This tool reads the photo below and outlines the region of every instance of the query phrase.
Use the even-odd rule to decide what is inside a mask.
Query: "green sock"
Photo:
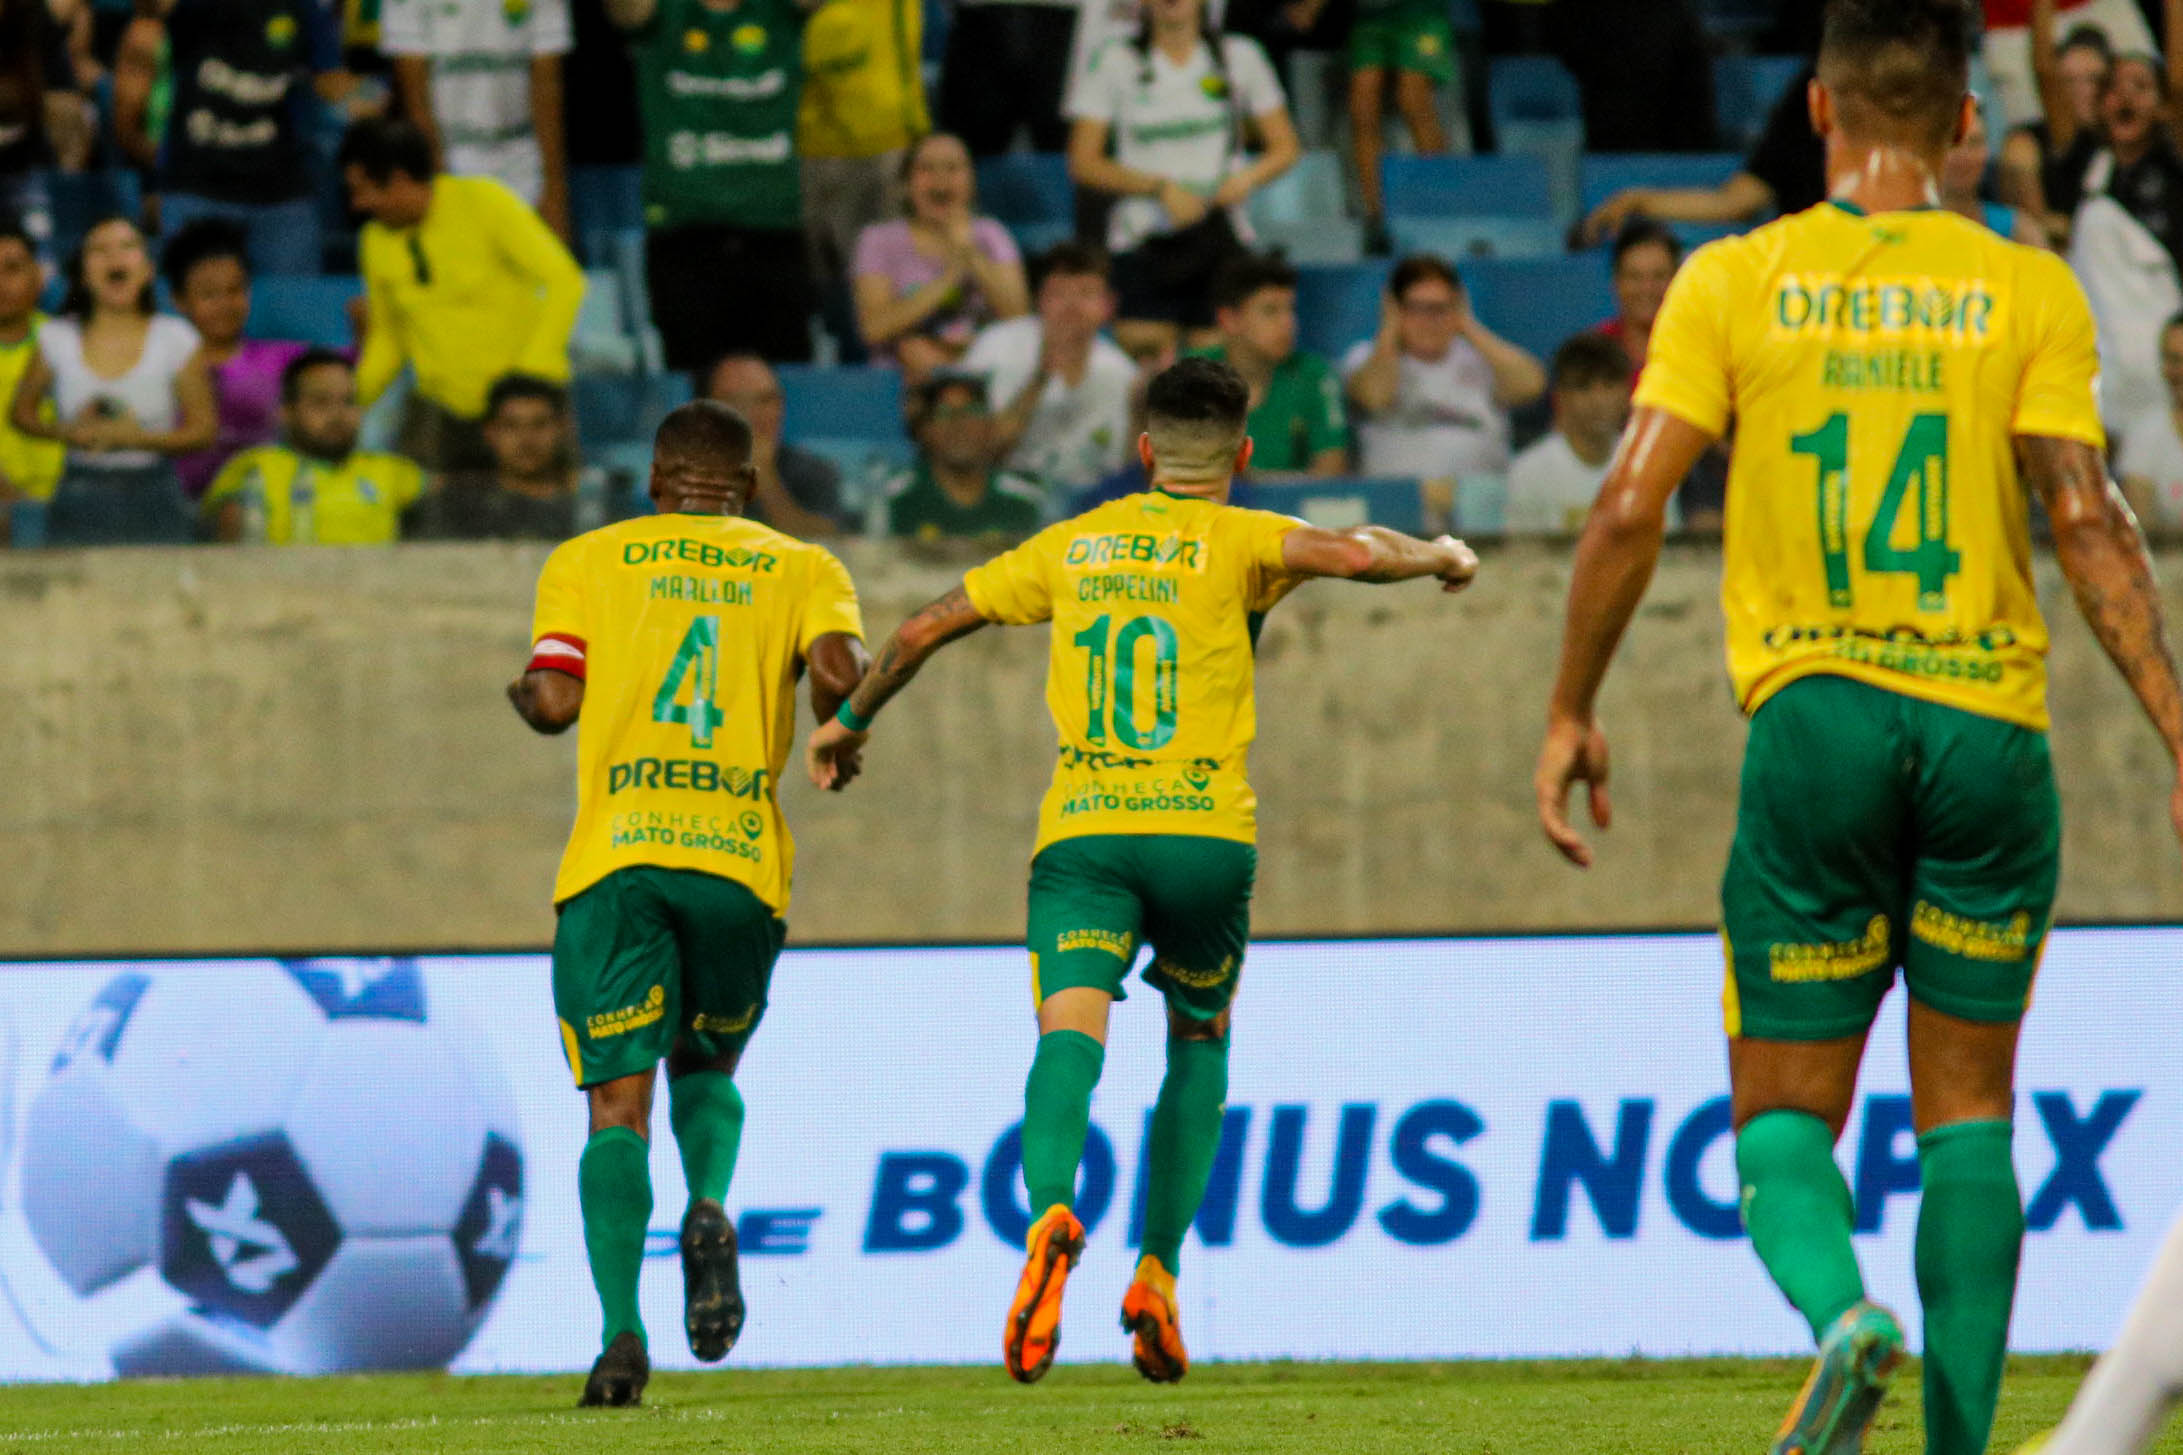
[[[1100,1042],[1078,1031],[1060,1030],[1041,1035],[1026,1086],[1022,1142],[1024,1171],[1034,1219],[1056,1204],[1073,1206],[1078,1168],[1088,1130],[1090,1100],[1103,1066],[1104,1050]]]
[[[643,1260],[646,1230],[652,1207],[648,1147],[645,1138],[627,1127],[609,1127],[591,1135],[580,1158],[579,1190],[588,1260],[603,1312],[602,1347],[624,1331],[646,1336],[638,1307],[638,1285]]]
[[[1181,1242],[1202,1201],[1221,1137],[1228,1077],[1228,1041],[1168,1039],[1167,1068],[1152,1119],[1148,1153],[1149,1172],[1141,1253],[1156,1258],[1171,1274],[1177,1270]]]
[[[1802,1111],[1776,1110],[1753,1117],[1736,1137],[1736,1157],[1741,1189],[1743,1219],[1756,1253],[1789,1302],[1805,1317],[1816,1339],[1844,1312],[1864,1298],[1864,1287],[1852,1243],[1854,1201],[1834,1157],[1832,1135],[1823,1120]]]
[[[690,1200],[723,1202],[735,1167],[745,1116],[744,1102],[731,1076],[720,1071],[700,1071],[669,1078],[670,1122],[681,1156]]]
[[[1998,1400],[2025,1221],[2011,1154],[2012,1123],[1985,1119],[1935,1128],[1917,1139],[1924,1188],[1915,1241],[1916,1277],[1924,1313],[1924,1400],[1928,1455],[1983,1455]]]

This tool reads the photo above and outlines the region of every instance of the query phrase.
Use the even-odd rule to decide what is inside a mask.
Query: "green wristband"
[[[845,699],[841,704],[835,716],[836,721],[854,733],[867,733],[872,725],[872,718],[861,716],[854,711],[850,701]]]

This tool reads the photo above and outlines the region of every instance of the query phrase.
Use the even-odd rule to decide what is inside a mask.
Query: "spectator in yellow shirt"
[[[385,545],[398,539],[402,512],[423,493],[422,474],[414,463],[398,456],[355,451],[361,419],[352,367],[340,353],[314,348],[294,360],[283,373],[283,443],[250,448],[228,462],[207,492],[201,507],[218,541],[294,545]]]
[[[37,349],[37,332],[44,319],[35,309],[43,281],[34,243],[26,229],[13,220],[0,220],[0,399],[11,400]],[[0,545],[10,541],[11,506],[18,501],[44,502],[52,496],[64,469],[65,447],[60,441],[36,438],[13,429],[5,411],[0,409]],[[47,424],[53,423],[51,400],[43,404]]]
[[[357,396],[369,407],[408,363],[416,378],[402,427],[402,451],[431,471],[490,470],[494,464],[481,431],[491,383],[513,371],[564,383],[570,376],[569,341],[584,291],[584,278],[573,256],[532,209],[501,183],[488,178],[438,175],[428,140],[409,122],[373,118],[355,124],[344,139],[339,160],[352,204],[368,217],[358,245],[366,299],[366,330],[357,371]]]
[[[800,159],[804,224],[813,252],[813,276],[825,287],[839,288],[849,272],[859,234],[864,228],[902,213],[902,162],[907,146],[932,129],[921,71],[923,15],[919,0],[829,0],[808,20],[803,37],[804,80],[798,108],[796,150]]]

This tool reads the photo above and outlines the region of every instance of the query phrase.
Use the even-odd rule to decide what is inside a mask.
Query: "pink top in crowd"
[[[200,498],[228,459],[245,449],[276,440],[280,434],[281,378],[287,364],[307,350],[304,343],[246,339],[229,359],[212,370],[219,420],[218,442],[213,448],[178,458],[175,469],[189,498]]]
[[[942,277],[947,270],[946,261],[918,251],[906,218],[867,226],[859,235],[853,269],[854,276],[878,275],[890,279],[899,298]],[[976,331],[994,319],[992,307],[971,282],[970,291],[925,321],[916,332],[952,343],[967,344]],[[972,242],[981,254],[999,263],[1020,263],[1020,251],[1005,226],[990,217],[979,217],[972,221]],[[893,363],[896,352],[892,343],[873,348],[873,359]]]

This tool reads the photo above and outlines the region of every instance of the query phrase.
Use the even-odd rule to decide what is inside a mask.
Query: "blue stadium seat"
[[[1779,0],[1700,0],[1699,8],[1702,26],[1708,36],[1725,39],[1755,37],[1777,24]]]
[[[1546,166],[1538,157],[1525,155],[1491,155],[1483,156],[1389,156],[1383,160],[1382,175],[1389,218],[1507,216],[1552,220],[1554,209]]]
[[[636,333],[626,317],[620,274],[610,268],[594,268],[585,273],[585,291],[570,343],[571,365],[579,372],[634,373],[641,369],[642,357]]]
[[[267,276],[254,280],[251,291],[252,308],[247,326],[252,337],[298,341],[325,347],[346,347],[354,341],[348,310],[350,301],[362,295],[361,281],[353,276],[333,276],[316,278]]]
[[[1479,258],[1536,258],[1556,256],[1562,252],[1563,231],[1555,222],[1535,219],[1491,216],[1472,218],[1395,218],[1389,226],[1398,253],[1433,253],[1458,261]]]
[[[798,448],[825,458],[834,465],[840,476],[842,508],[851,514],[867,510],[888,477],[908,467],[913,463],[914,447],[905,434],[899,433],[891,440],[797,436],[793,441]]]
[[[1614,312],[1609,261],[1604,249],[1585,253],[1530,260],[1485,260],[1464,264],[1460,269],[1477,316],[1490,329],[1547,361],[1567,338],[1606,321]]]
[[[641,168],[635,166],[581,165],[570,167],[571,226],[587,263],[593,266],[611,266],[614,261],[608,239],[617,232],[644,228]]]
[[[1252,195],[1245,209],[1254,225],[1322,222],[1327,219],[1344,217],[1348,210],[1342,157],[1334,151],[1318,150],[1305,152],[1293,168]]]
[[[890,442],[903,437],[904,397],[901,373],[891,368],[793,365],[777,369],[785,396],[787,433],[790,439],[812,438],[853,439]]]
[[[1073,239],[1075,232],[1073,220],[1059,220],[1050,222],[1013,224],[1008,228],[1026,261],[1034,260],[1056,245]]]
[[[1482,13],[1479,8],[1478,0],[1451,0],[1450,9],[1451,26],[1459,37],[1480,35],[1483,30]]]
[[[1736,153],[1611,153],[1585,156],[1581,165],[1581,204],[1586,213],[1617,193],[1632,188],[1712,188],[1741,168],[1743,157]]]
[[[1074,223],[1074,192],[1065,157],[1057,153],[1011,153],[984,159],[977,164],[977,210],[1016,229],[1035,224]]]
[[[1299,266],[1298,313],[1300,347],[1335,362],[1356,342],[1373,338],[1379,326],[1381,303],[1389,268],[1381,262]]]
[[[642,378],[620,373],[577,373],[570,383],[578,433],[587,453],[614,445],[637,443],[647,438],[642,422],[644,390]]]
[[[1337,215],[1309,221],[1254,222],[1259,247],[1264,250],[1277,250],[1294,264],[1348,264],[1363,261],[1363,224],[1355,219]]]
[[[1549,56],[1523,55],[1493,58],[1489,66],[1488,110],[1497,128],[1505,121],[1538,122],[1582,121],[1582,96],[1575,78],[1559,60]]]
[[[1715,106],[1722,143],[1747,151],[1757,142],[1778,99],[1810,63],[1803,57],[1728,55],[1714,61]]]
[[[1304,481],[1249,482],[1249,497],[1253,506],[1299,517],[1311,524],[1334,530],[1370,523],[1415,534],[1423,531],[1423,512],[1419,484],[1414,479],[1342,477]]]

